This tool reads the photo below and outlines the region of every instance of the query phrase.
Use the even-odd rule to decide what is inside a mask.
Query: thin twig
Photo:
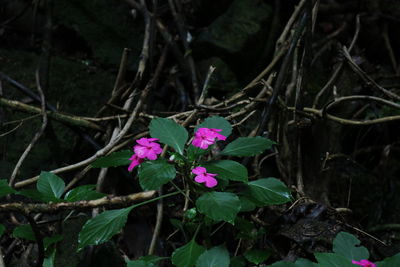
[[[36,77],[37,89],[40,95],[41,99],[41,103],[42,121],[41,127],[37,133],[35,135],[19,159],[13,171],[9,180],[9,185],[14,188],[15,180],[16,176],[24,161],[33,147],[42,135],[47,125],[47,115],[46,110],[45,97],[41,87],[39,73],[38,69],[36,72]]]

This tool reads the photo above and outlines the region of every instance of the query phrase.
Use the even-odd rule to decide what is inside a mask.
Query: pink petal
[[[140,158],[145,158],[147,155],[148,151],[147,147],[138,145],[135,145],[134,147],[134,151],[136,155]]]
[[[152,160],[156,160],[157,158],[157,154],[155,153],[153,152],[155,151],[149,150],[148,151],[146,157],[147,159]]]
[[[210,176],[208,176],[206,181],[205,186],[209,188],[215,187],[218,183],[216,179]]]
[[[206,176],[202,175],[197,175],[199,176],[196,176],[194,180],[199,183],[203,183],[206,182]]]
[[[137,142],[137,143],[143,146],[148,146],[149,144],[148,138],[141,138],[135,141]]]
[[[206,168],[202,167],[198,166],[200,167],[197,167],[193,169],[192,168],[192,173],[196,174],[197,175],[202,175],[206,173]]]
[[[156,138],[148,138],[146,139],[150,142],[158,141],[160,139]]]
[[[142,159],[136,156],[138,155],[134,154],[130,159],[132,161],[129,166],[128,169],[128,171],[132,171],[133,169],[134,168],[139,165],[143,162],[143,159]]]

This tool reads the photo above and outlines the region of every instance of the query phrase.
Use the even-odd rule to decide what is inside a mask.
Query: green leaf
[[[296,267],[296,265],[294,263],[285,261],[278,261],[280,262],[276,262],[270,265],[267,266],[269,267]]]
[[[67,192],[64,198],[66,201],[71,202],[86,200],[92,200],[104,197],[106,195],[102,193],[95,191],[96,185],[83,185],[85,186],[80,186],[73,189]]]
[[[291,195],[290,191],[284,183],[277,179],[273,178],[267,178],[265,179],[261,179],[254,181],[248,183],[248,195],[265,204],[266,205],[274,205],[286,203],[291,201]]]
[[[184,127],[176,123],[172,120],[163,118],[154,118],[151,122],[149,128],[151,137],[158,138],[161,142],[170,146],[175,149],[175,151],[183,155],[184,147],[186,142],[188,138],[188,133]]]
[[[232,193],[228,192],[207,192],[197,199],[196,204],[198,211],[203,214],[216,221],[225,221],[233,224],[238,212],[240,211],[241,205],[240,200],[238,196]]]
[[[247,212],[252,211],[256,208],[256,204],[246,197],[244,196],[239,196],[239,197],[241,204],[241,208],[240,212]]]
[[[138,259],[141,260],[151,263],[156,263],[162,260],[170,258],[168,257],[161,257],[154,255],[145,255],[147,256],[143,256]]]
[[[2,224],[0,224],[0,237],[3,235],[6,229],[4,225]]]
[[[54,249],[56,248],[52,249],[50,255],[44,259],[43,265],[41,266],[46,267],[52,267],[54,266],[54,262],[56,253],[56,249]]]
[[[194,133],[196,133],[199,128],[207,128],[222,129],[221,133],[220,131],[219,133],[227,137],[231,134],[232,130],[232,126],[231,125],[225,118],[217,116],[213,116],[206,119],[200,124],[195,128]]]
[[[64,238],[63,237],[62,235],[55,235],[51,237],[45,237],[43,240],[44,248],[46,249],[51,245],[60,241]]]
[[[0,182],[0,197],[2,197],[12,193],[14,193],[17,191],[15,190],[9,186],[7,180],[5,179],[1,179]]]
[[[350,234],[345,232],[340,232],[336,237],[333,242],[333,252],[340,254],[346,258],[352,260],[356,260],[358,261],[362,259],[367,259],[369,258],[369,254],[368,250],[364,247],[363,246],[357,247],[361,242],[357,238]]]
[[[42,171],[40,175],[39,179],[37,183],[37,190],[41,193],[42,193],[44,199],[48,201],[57,201],[61,196],[65,187],[65,183],[64,182],[61,178],[54,174],[49,172],[46,172]]]
[[[121,150],[123,151],[114,152],[106,156],[97,159],[90,165],[94,168],[114,167],[118,166],[129,165],[131,161],[129,159],[133,154],[134,153],[130,150]]]
[[[141,164],[138,169],[139,182],[143,190],[157,190],[160,186],[165,184],[174,179],[176,175],[176,171],[174,166],[168,163],[162,159],[152,161],[147,161]]]
[[[87,221],[82,228],[79,234],[78,243],[78,251],[79,251],[88,245],[98,245],[107,241],[113,236],[119,232],[124,226],[126,222],[129,213],[133,207],[130,207],[122,209],[105,211],[93,218]]]
[[[387,258],[384,260],[376,263],[378,267],[396,267],[400,266],[400,253],[397,254],[391,257]]]
[[[172,263],[178,267],[190,267],[194,266],[197,260],[201,254],[205,251],[204,247],[197,244],[193,238],[190,242],[174,251],[171,258],[172,259]]]
[[[218,247],[214,247],[209,250],[205,251],[198,259],[196,265],[196,267],[229,267],[230,261],[229,253],[225,246],[216,246]]]
[[[244,257],[242,256],[237,256],[232,258],[230,263],[230,267],[245,267],[247,262],[246,261]]]
[[[34,241],[36,240],[35,235],[31,227],[31,225],[27,224],[23,225],[21,225],[16,227],[12,233],[13,237],[18,238],[26,239],[27,240]]]
[[[261,153],[265,150],[271,148],[273,144],[277,144],[273,141],[259,136],[257,137],[240,137],[228,144],[225,148],[221,153],[221,155],[236,156],[253,156]]]
[[[257,265],[265,261],[270,257],[272,253],[270,251],[264,250],[253,249],[248,251],[247,250],[244,254],[244,257],[250,262]]]
[[[47,201],[47,198],[43,196],[43,194],[35,189],[27,189],[19,191],[18,190],[17,194],[22,195],[24,196],[38,201],[45,202]],[[51,199],[54,201],[58,201],[57,199],[53,198]]]
[[[220,161],[209,162],[211,163],[204,164],[204,166],[207,170],[207,172],[212,173],[218,174],[218,178],[220,179],[236,181],[247,182],[248,178],[248,172],[246,167],[239,163],[235,161],[229,160],[218,160]]]
[[[129,261],[125,262],[128,264],[125,266],[130,267],[155,267],[157,266],[153,263],[142,260],[131,260],[133,261]]]
[[[333,253],[314,253],[315,257],[317,260],[319,265],[317,266],[332,267],[354,267],[355,265],[351,263],[351,260],[344,257],[339,254]]]
[[[303,258],[300,258],[296,260],[295,265],[297,267],[317,267],[320,266],[316,263],[315,263]],[[354,267],[356,267],[355,265]]]

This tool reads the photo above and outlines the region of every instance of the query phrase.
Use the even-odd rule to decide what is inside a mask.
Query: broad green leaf
[[[241,212],[247,212],[252,211],[256,208],[256,204],[246,197],[244,196],[239,196],[239,197],[241,204]]]
[[[54,247],[51,251],[51,252],[48,257],[45,258],[42,266],[45,267],[54,267],[54,262],[56,253],[56,249]]]
[[[204,247],[197,244],[193,238],[190,242],[174,251],[171,258],[172,259],[172,263],[178,267],[190,267],[194,266],[197,260],[201,254],[205,251]]]
[[[333,253],[314,253],[315,257],[317,260],[319,265],[317,266],[332,267],[355,267],[354,263],[353,265],[351,261],[351,260],[346,258],[339,254]]]
[[[357,238],[350,234],[345,232],[340,232],[336,237],[333,242],[333,252],[340,254],[346,258],[352,260],[356,260],[358,261],[362,259],[367,259],[369,258],[369,254],[368,250],[364,247],[363,246],[357,247],[359,246],[361,242]]]
[[[263,203],[266,205],[273,205],[282,204],[291,201],[291,195],[290,191],[284,183],[277,179],[273,178],[268,178],[264,179],[261,179],[254,181],[248,183],[249,195],[250,196]]]
[[[157,190],[160,186],[165,184],[174,179],[176,175],[176,171],[174,166],[168,163],[162,159],[152,161],[147,161],[141,164],[138,169],[139,182],[143,190]]]
[[[195,127],[194,134],[200,128],[209,128],[220,129],[223,131],[219,132],[219,133],[227,137],[231,134],[232,130],[232,126],[231,125],[225,118],[217,116],[213,116],[206,119],[202,123]]]
[[[387,258],[384,260],[376,263],[378,267],[396,267],[400,266],[400,253],[397,254],[391,257]]]
[[[59,199],[61,196],[65,187],[65,183],[64,182],[61,178],[54,174],[49,172],[46,172],[42,171],[40,175],[39,179],[37,183],[37,189],[41,194],[42,192],[43,197],[49,201],[53,201]]]
[[[80,186],[73,189],[67,192],[64,198],[66,201],[71,202],[86,200],[92,200],[100,198],[105,196],[105,194],[95,191],[96,185],[83,185],[85,186]]]
[[[82,249],[88,245],[98,245],[107,241],[113,236],[119,232],[124,226],[126,222],[129,213],[133,207],[130,207],[122,209],[105,211],[93,218],[87,221],[82,228],[79,234],[78,243],[78,251]]]
[[[2,224],[0,224],[0,237],[3,235],[6,229],[4,225]]]
[[[22,195],[29,198],[39,201],[44,202],[48,201],[46,197],[40,192],[35,189],[26,189],[24,190],[18,191],[17,194]],[[55,198],[51,198],[52,201],[62,201]]]
[[[315,263],[303,258],[300,258],[296,260],[295,265],[297,267],[317,267],[320,266],[316,263]],[[355,265],[354,267],[356,267]]]
[[[198,259],[196,265],[196,267],[229,267],[230,261],[229,253],[225,246],[218,246],[210,249],[204,252]]]
[[[247,263],[245,258],[242,256],[237,256],[232,258],[231,257],[230,267],[245,267]]]
[[[133,261],[129,261],[125,262],[128,264],[125,266],[130,267],[158,267],[153,263],[142,260],[131,260]]]
[[[170,146],[175,149],[175,151],[183,155],[184,147],[186,142],[188,138],[188,133],[184,127],[178,124],[172,120],[163,118],[154,118],[151,122],[149,128],[151,137],[158,138],[161,142]]]
[[[199,197],[196,202],[196,205],[199,212],[216,221],[225,221],[233,224],[238,212],[240,211],[241,205],[240,200],[238,196],[232,193],[228,192],[208,192]]]
[[[121,150],[123,151],[114,152],[106,156],[97,159],[90,165],[94,168],[113,167],[119,166],[128,165],[129,165],[131,161],[129,159],[133,154],[134,153],[130,150]]]
[[[261,153],[267,149],[271,148],[275,142],[266,138],[258,136],[259,137],[240,137],[228,144],[225,148],[221,153],[221,155],[236,156],[253,156]]]
[[[23,225],[21,225],[16,227],[12,233],[13,237],[18,238],[26,239],[27,240],[34,241],[36,240],[35,235],[31,227],[31,225],[27,224]]]
[[[218,174],[218,178],[220,179],[236,181],[247,182],[248,178],[248,172],[246,167],[239,163],[235,161],[229,160],[218,160],[220,161],[216,161],[208,163],[203,165],[207,170],[207,172],[212,173]]]
[[[276,262],[270,265],[267,266],[269,267],[296,267],[296,265],[294,263],[285,261],[278,261],[280,262]]]
[[[0,182],[0,197],[2,197],[12,193],[15,193],[16,191],[8,185],[8,183],[6,179],[1,179]]]
[[[60,241],[64,238],[63,237],[62,235],[55,235],[51,237],[45,237],[43,240],[44,248],[46,249],[51,245]]]
[[[248,251],[247,250],[244,254],[244,257],[250,262],[257,265],[263,262],[268,259],[271,255],[272,254],[270,251],[266,250],[253,249]]]

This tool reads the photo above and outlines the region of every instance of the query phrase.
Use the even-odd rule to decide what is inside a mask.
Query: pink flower
[[[198,147],[202,149],[206,149],[211,145],[215,143],[215,139],[222,140],[226,140],[226,137],[218,133],[222,131],[221,129],[205,128],[200,128],[196,131],[194,139],[192,142],[192,145]]]
[[[135,154],[128,160],[131,160],[132,161],[129,166],[128,169],[128,171],[132,171],[133,169],[134,168],[142,163],[144,160],[140,158]]]
[[[206,168],[202,167],[197,167],[193,169],[192,168],[192,173],[195,174],[196,174],[195,179],[196,182],[201,183],[205,183],[205,186],[209,188],[215,187],[217,184],[218,183],[216,179],[214,177],[218,174],[207,173],[206,170],[207,172]]]
[[[138,143],[133,147],[135,154],[128,160],[132,161],[128,167],[128,171],[132,171],[135,167],[141,164],[146,158],[150,160],[156,160],[158,154],[161,154],[162,150],[160,144],[154,142],[160,140],[156,138],[141,138],[135,141]]]
[[[367,260],[363,259],[359,261],[352,260],[352,262],[353,264],[365,267],[376,267],[377,265]]]
[[[150,160],[154,160],[157,159],[157,154],[161,154],[162,150],[160,144],[156,143],[153,142],[159,140],[156,138],[141,138],[135,141],[139,144],[134,146],[134,151],[137,156],[138,157],[142,159],[146,158]]]

